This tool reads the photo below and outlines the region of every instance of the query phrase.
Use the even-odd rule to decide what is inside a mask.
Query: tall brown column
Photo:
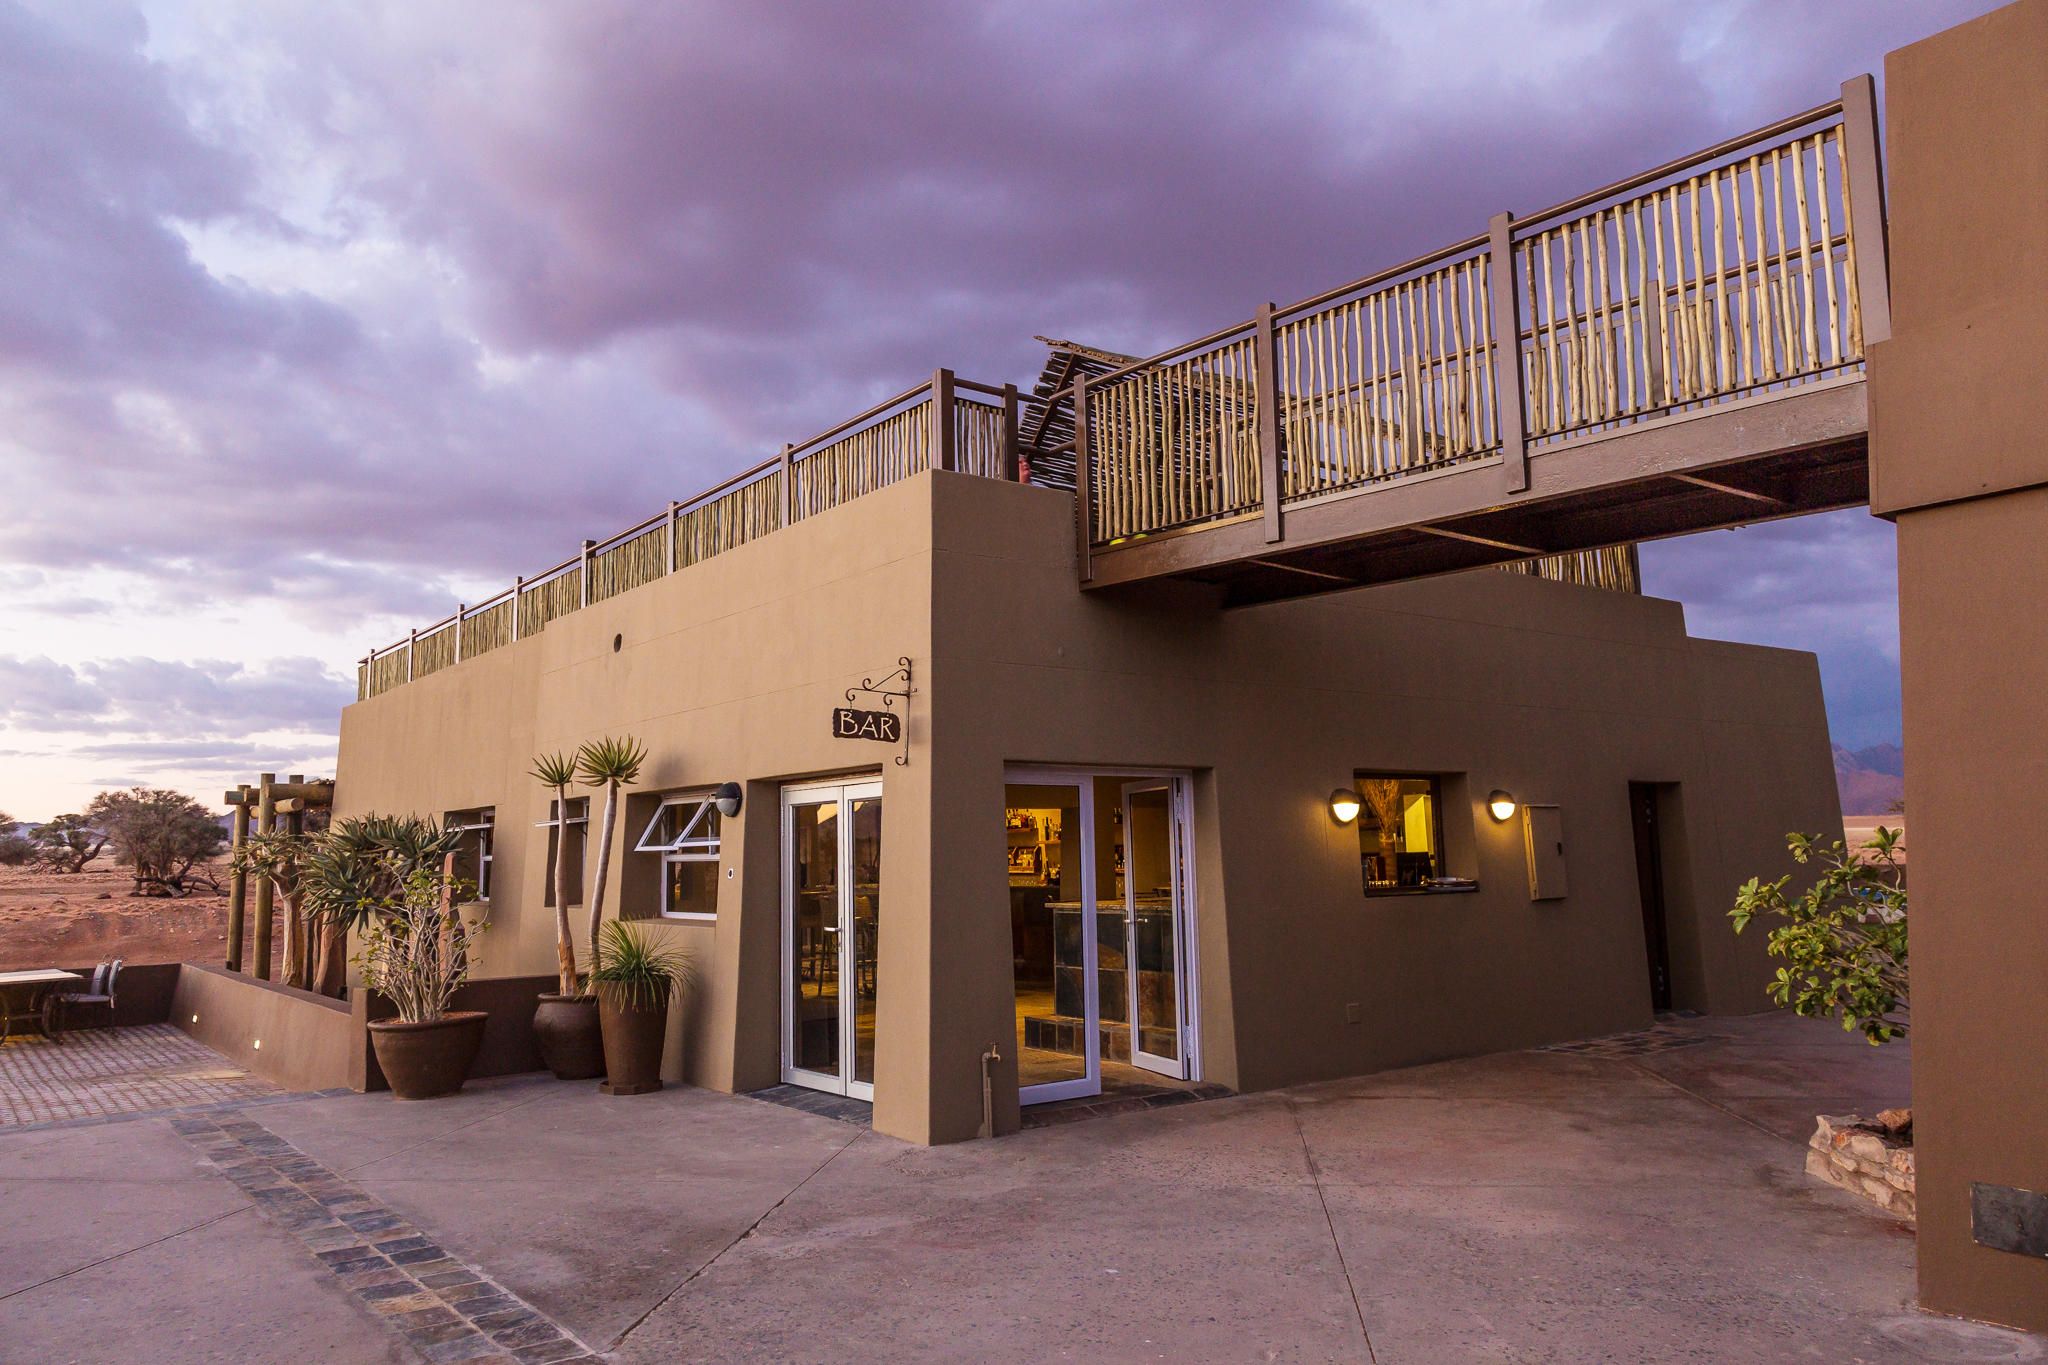
[[[2048,441],[2048,250],[2048,0],[2024,0],[1888,56],[1886,101],[1891,219],[1892,338],[1873,349],[1870,367],[1872,509],[1897,522],[1912,928],[1912,1033],[1920,1296],[1925,1307],[2040,1330],[2048,1329],[2048,1244],[2048,1165],[2048,916],[2042,912],[2048,852],[2038,824],[2048,767]]]
[[[269,877],[258,877],[256,887],[253,944],[253,974],[260,979],[269,980],[272,974],[273,886]],[[265,835],[273,832],[276,826],[275,793],[275,773],[263,773],[259,777],[256,834]]]
[[[237,868],[230,871],[226,954],[224,964],[228,971],[242,971],[247,881],[246,874]],[[240,851],[249,834],[251,789],[245,784],[229,795],[231,803],[231,857]]]

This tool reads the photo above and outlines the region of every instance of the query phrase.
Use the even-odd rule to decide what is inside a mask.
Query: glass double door
[[[783,1081],[872,1101],[875,1065],[882,783],[867,782],[786,788],[782,796],[783,901]]]
[[[1137,1070],[1185,1080],[1195,1076],[1187,779],[1179,776],[1012,769],[1007,778],[1005,827],[1020,1098],[1027,1104],[1101,1093],[1104,1076],[1135,1079]]]

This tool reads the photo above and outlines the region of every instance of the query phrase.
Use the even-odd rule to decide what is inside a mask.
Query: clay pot
[[[599,1078],[606,1074],[606,1062],[596,1002],[588,997],[540,994],[533,1022],[534,1037],[545,1065],[557,1079],[568,1080]]]
[[[457,1011],[431,1021],[407,1022],[393,1019],[369,1022],[368,1028],[377,1061],[394,1095],[403,1100],[425,1099],[454,1093],[461,1088],[481,1045],[487,1014],[479,1011]]]
[[[623,1008],[616,994],[599,985],[598,1007],[607,1080],[600,1085],[601,1092],[612,1095],[636,1095],[658,1090],[663,1086],[659,1073],[666,1036],[667,997],[652,1008]]]

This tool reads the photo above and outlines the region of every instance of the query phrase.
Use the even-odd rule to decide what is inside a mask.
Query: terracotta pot
[[[556,1078],[566,1080],[600,1078],[607,1074],[596,1001],[586,997],[543,993],[539,998],[532,1025],[537,1045],[545,1064]]]
[[[457,1011],[432,1021],[408,1022],[393,1019],[370,1022],[368,1026],[376,1059],[393,1093],[402,1100],[426,1099],[458,1092],[480,1048],[487,1015],[479,1011]]]
[[[599,1090],[612,1095],[636,1095],[658,1090],[663,1086],[659,1073],[666,1036],[667,996],[654,1008],[622,1008],[611,993],[600,986],[598,1001],[607,1078]]]

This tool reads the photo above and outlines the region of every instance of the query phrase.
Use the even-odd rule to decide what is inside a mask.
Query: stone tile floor
[[[246,1072],[167,1023],[135,1027],[80,1030],[63,1035],[61,1042],[35,1037],[11,1040],[0,1048],[0,1130],[253,1100],[281,1094],[278,1088]]]

